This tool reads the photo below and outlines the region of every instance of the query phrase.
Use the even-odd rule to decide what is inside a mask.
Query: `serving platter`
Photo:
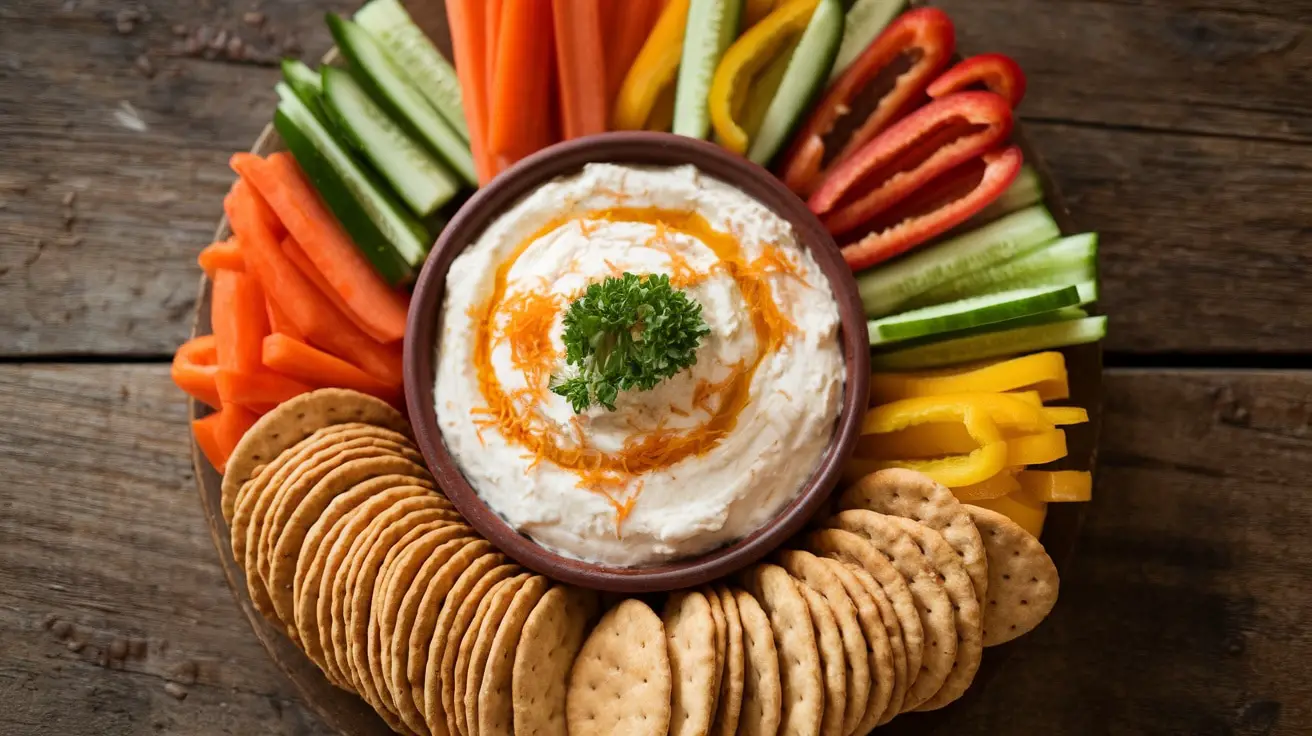
[[[334,731],[352,736],[381,735],[394,733],[370,706],[355,695],[334,687],[301,651],[256,610],[249,597],[243,567],[233,557],[229,531],[221,509],[221,476],[202,454],[193,439],[191,455],[198,493],[225,578],[258,639],[282,672],[289,678],[308,706]],[[1069,454],[1054,466],[1075,469],[1095,469],[1102,415],[1102,346],[1097,343],[1063,349],[1068,367],[1071,403],[1088,409],[1089,423],[1067,427]],[[1027,645],[1018,641],[989,649],[975,682],[960,702],[948,708],[905,718],[881,729],[881,733],[932,733],[947,729],[984,692],[982,685],[1002,672],[1013,650]],[[1050,504],[1041,540],[1063,576],[1069,572],[1087,503]],[[1047,205],[1065,236],[1080,233],[1041,155],[1028,140],[1019,122],[1012,136],[1024,151],[1025,159],[1039,172]],[[448,58],[452,56],[443,0],[411,3],[410,12]],[[192,336],[210,334],[210,284],[203,275],[200,280]],[[286,149],[273,127],[267,126],[250,150],[261,157]],[[189,401],[189,420],[199,419],[212,411],[193,399]],[[225,217],[219,224],[214,239],[223,240],[232,234]],[[331,51],[324,60],[329,63],[337,56]]]

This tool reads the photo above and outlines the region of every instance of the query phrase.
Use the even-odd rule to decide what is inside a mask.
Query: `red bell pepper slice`
[[[868,143],[833,170],[807,204],[819,216],[832,234],[838,236],[851,232],[894,206],[940,175],[1003,144],[1012,131],[1013,117],[1006,100],[990,92],[964,92],[935,101],[911,114]]]
[[[1026,77],[1019,64],[1006,55],[993,53],[974,56],[960,62],[937,78],[926,90],[931,98],[939,99],[957,92],[980,86],[1005,98],[1013,109],[1019,106],[1025,94],[1027,86]]]
[[[990,152],[947,173],[875,221],[869,233],[856,242],[841,249],[843,257],[853,271],[860,271],[899,255],[960,225],[1000,197],[1014,181],[1022,168],[1023,156],[1018,146],[1011,146],[998,151]]]
[[[832,85],[795,138],[779,172],[785,184],[800,195],[807,196],[818,187],[828,171],[881,132],[921,101],[928,85],[949,64],[955,48],[955,29],[947,14],[936,8],[928,7],[907,12],[891,23]],[[856,129],[836,155],[829,150],[837,141],[827,140],[839,124],[856,110],[869,110],[870,106],[858,99],[870,85],[889,73],[902,59],[910,60],[910,67],[895,78],[889,91],[882,96],[867,117],[856,125]]]

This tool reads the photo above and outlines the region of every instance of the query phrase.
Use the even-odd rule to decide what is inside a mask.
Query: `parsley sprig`
[[[577,374],[565,379],[554,377],[551,391],[569,400],[575,413],[582,413],[595,403],[613,412],[619,391],[652,389],[660,382],[695,364],[700,339],[711,332],[702,317],[702,306],[672,285],[667,275],[640,276],[626,272],[620,277],[611,277],[589,286],[585,293],[571,304],[564,317],[564,340],[567,363],[577,369]]]

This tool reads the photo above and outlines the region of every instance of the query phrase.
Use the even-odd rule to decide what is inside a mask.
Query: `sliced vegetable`
[[[906,5],[905,0],[857,0],[847,3],[850,7],[846,14],[844,31],[839,51],[829,77],[829,82],[833,83],[842,75],[903,10]]]
[[[1057,502],[1084,502],[1092,500],[1092,474],[1087,471],[1037,471],[1027,470],[1017,474],[1017,480],[1024,493],[1036,502],[1044,503]]]
[[[489,93],[489,105],[492,92],[495,88],[498,46],[500,37],[501,19],[506,0],[486,0],[486,25],[485,29],[486,61],[486,76]]]
[[[750,160],[765,166],[773,159],[795,130],[802,117],[824,89],[825,80],[841,41],[843,25],[843,12],[840,0],[820,0],[788,61],[782,80],[773,94],[758,129],[754,133],[748,154]]]
[[[743,0],[742,25],[743,29],[750,29],[770,14],[783,0]]]
[[[471,139],[463,108],[460,84],[455,70],[418,25],[414,23],[399,0],[371,0],[355,14],[354,19],[361,27],[377,40],[397,66],[405,70],[408,79],[451,127],[466,141]]]
[[[214,408],[219,408],[221,404],[215,380],[218,368],[217,361],[216,338],[212,335],[194,337],[179,347],[174,356],[171,367],[171,378],[178,387],[195,399]]]
[[[229,402],[246,408],[278,405],[290,399],[313,390],[310,386],[266,369],[262,365],[257,371],[249,373],[229,371],[221,368],[217,371],[216,381],[220,394]]]
[[[606,57],[602,34],[601,3],[605,0],[552,0],[555,37],[555,52],[560,88],[561,117],[563,138],[567,140],[583,136],[605,132],[608,123]]]
[[[467,122],[468,137],[480,184],[486,184],[495,174],[495,163],[492,159],[488,142],[491,80],[492,76],[489,46],[491,40],[486,37],[486,27],[488,7],[486,0],[447,0],[445,4],[457,76],[460,83],[462,104]]]
[[[951,21],[943,11],[926,7],[907,12],[892,23],[829,88],[793,142],[780,170],[784,183],[799,195],[808,196],[817,189],[831,170],[909,111],[919,101],[928,85],[949,62],[955,47],[955,32]],[[859,100],[865,90],[899,64],[901,60],[909,60],[910,68],[896,77],[890,90],[879,97],[871,112],[863,118],[849,119],[854,114],[870,110],[872,106]],[[839,141],[840,123],[843,130],[852,129],[851,134]]]
[[[284,59],[281,64],[282,75],[284,80],[293,91],[325,125],[330,123],[323,104],[323,91],[320,75],[303,62],[295,59]]]
[[[440,115],[388,56],[382,47],[363,29],[353,22],[331,13],[327,15],[328,26],[339,48],[375,98],[391,107],[398,120],[408,124],[411,133],[416,135],[458,175],[471,185],[476,185],[478,181],[469,147],[462,136]]]
[[[653,30],[665,7],[665,0],[630,0],[622,5],[609,1],[602,2],[603,21],[602,26],[605,49],[606,99],[612,106],[628,73]]]
[[[1000,498],[970,502],[973,505],[1000,513],[1007,517],[1037,538],[1041,535],[1046,515],[1046,504],[1030,499],[1023,491],[1010,494]]]
[[[304,336],[276,303],[266,295],[266,311],[268,315],[272,333],[283,335],[299,340],[304,340]]]
[[[413,276],[412,268],[423,262],[430,244],[428,235],[422,226],[389,191],[358,164],[328,130],[288,88],[279,85],[280,104],[275,115],[275,126],[300,166],[354,243],[382,278],[392,284],[407,283]]]
[[[858,286],[868,317],[879,317],[892,313],[918,295],[970,272],[997,264],[1044,243],[1052,242],[1060,236],[1060,228],[1045,207],[1037,206],[1019,212],[983,227],[921,250],[894,263],[858,275]]]
[[[939,99],[960,91],[981,87],[1004,98],[1013,109],[1020,105],[1026,90],[1026,78],[1019,64],[1004,54],[991,53],[973,56],[958,63],[935,80],[927,89],[927,94],[932,98]]]
[[[285,225],[291,238],[303,245],[315,275],[321,279],[325,292],[359,328],[378,342],[395,342],[404,336],[409,300],[404,294],[389,287],[369,265],[353,245],[349,237],[323,205],[293,159],[285,155],[275,154],[265,161],[247,153],[232,156],[232,166],[246,182],[255,188]]]
[[[898,314],[868,322],[871,345],[879,345],[984,326],[1048,312],[1077,304],[1080,300],[1079,290],[1074,286],[1061,287],[1039,287],[1031,289],[1021,289],[966,299]]]
[[[944,366],[1009,355],[1096,342],[1106,336],[1106,317],[1099,316],[1004,330],[949,340],[892,352],[872,354],[871,363],[875,368],[900,370]]]
[[[741,127],[747,134],[749,140],[755,141],[770,105],[776,97],[800,41],[800,37],[781,49],[752,80],[750,92],[745,97],[737,96],[742,105],[734,108],[734,116],[741,121]],[[721,142],[717,134],[714,139]]]
[[[399,402],[400,395],[395,386],[390,386],[374,378],[350,363],[288,336],[279,334],[267,336],[263,344],[263,363],[268,369],[315,387],[333,387],[350,389],[371,395],[393,403]]]
[[[497,45],[497,59],[489,113],[489,147],[498,172],[525,157],[553,143],[550,109],[555,62],[553,51],[553,23],[551,3],[535,0],[512,0],[503,6]]]
[[[261,366],[261,348],[263,339],[270,331],[264,304],[264,297],[259,284],[253,274],[222,270],[216,273],[211,293],[211,319],[215,340],[218,368],[240,373],[258,371]]]
[[[240,245],[236,238],[230,238],[224,241],[217,241],[202,249],[198,257],[198,263],[206,275],[212,280],[218,270],[245,272],[245,265],[241,254]]]
[[[219,425],[222,420],[221,412],[216,412],[200,419],[192,420],[191,424],[192,434],[199,449],[213,467],[221,474],[225,471],[227,460],[235,446],[227,447],[219,441]]]
[[[951,489],[953,494],[959,501],[967,503],[998,498],[1017,492],[1021,489],[1021,484],[1017,481],[1015,469],[1008,468],[981,483]]]
[[[1065,238],[1040,246],[1018,256],[993,266],[967,273],[948,283],[929,290],[911,300],[907,305],[915,307],[930,305],[1025,285],[1038,286],[1080,283],[1096,279],[1097,233],[1086,233]]]
[[[1086,423],[1090,420],[1086,409],[1079,407],[1045,407],[1043,411],[1045,418],[1056,426],[1066,426]]]
[[[1063,430],[1055,429],[1050,431],[1013,437],[1006,440],[1007,448],[1007,464],[1011,466],[1019,466],[1040,465],[1063,458],[1067,453],[1066,436]]]
[[[673,133],[695,138],[706,138],[710,130],[710,111],[708,101],[713,79],[722,57],[737,36],[743,0],[691,0],[678,73],[675,103]]]
[[[979,227],[1018,211],[1042,202],[1044,198],[1042,181],[1037,171],[1033,166],[1026,164],[1012,184],[1004,194],[965,224],[969,227]]]
[[[670,125],[673,119],[674,94],[691,0],[669,0],[634,61],[628,70],[616,98],[613,117],[614,128],[621,130],[636,130],[649,129],[655,125],[658,108],[662,106],[662,100],[668,101]]]
[[[1061,352],[1049,351],[983,365],[968,366],[963,368],[905,373],[875,372],[870,379],[870,403],[876,404],[920,396],[946,395],[960,393],[1021,391],[1034,387],[1042,401],[1063,398],[1069,393],[1064,388],[1067,378],[1065,359]]]
[[[930,460],[907,459],[876,462],[876,468],[901,467],[919,471],[950,488],[979,483],[995,475],[1003,469],[1006,460],[1007,446],[986,407],[958,397],[926,397],[895,402],[868,411],[862,423],[862,435],[882,435],[929,423],[954,422],[963,425],[977,447],[971,453]]]

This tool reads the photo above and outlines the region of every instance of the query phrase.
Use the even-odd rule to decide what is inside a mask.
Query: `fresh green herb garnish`
[[[619,278],[611,277],[589,286],[585,293],[571,304],[563,319],[567,363],[579,369],[577,374],[567,379],[553,378],[552,391],[569,400],[575,413],[581,413],[595,402],[614,412],[619,390],[650,390],[663,380],[694,364],[701,338],[711,332],[702,317],[702,306],[671,285],[667,275],[640,276],[626,272]]]

